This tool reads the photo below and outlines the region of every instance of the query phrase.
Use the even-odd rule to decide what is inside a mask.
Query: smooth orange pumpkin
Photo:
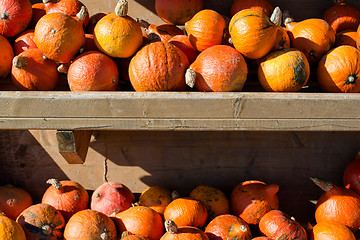
[[[360,76],[360,50],[351,46],[344,45],[333,49],[323,56],[318,65],[317,72],[317,78],[321,88],[326,92],[337,92],[352,93],[356,93],[360,92],[360,80],[358,79]]]
[[[18,217],[21,212],[33,204],[33,201],[31,196],[28,192],[21,188],[16,187],[12,185],[8,184],[9,185],[0,186],[0,211],[4,213],[5,215],[6,216],[14,220]]]
[[[38,20],[46,14],[45,5],[44,3],[35,3],[33,4],[32,5],[32,17],[29,27],[30,25],[31,29],[35,28],[36,24],[37,24]]]
[[[154,210],[160,214],[161,215],[163,215],[165,209],[169,203],[173,200],[172,198],[172,194],[170,190],[164,187],[160,186],[151,186],[143,191],[140,195],[139,198],[139,204],[143,206],[146,206]]]
[[[112,57],[126,58],[134,55],[141,45],[143,40],[142,32],[140,26],[134,19],[127,15],[128,9],[128,2],[125,0],[120,0],[117,4],[115,9],[115,13],[108,14],[100,19],[96,25],[94,29],[94,39],[97,47],[103,52],[108,55]]]
[[[328,222],[320,222],[315,225],[312,229],[311,232],[311,236],[310,236],[312,240],[324,240],[322,239],[331,240],[354,240],[356,239],[353,233],[349,228],[342,224],[337,222],[330,221]]]
[[[164,21],[171,24],[178,25],[182,25],[189,20],[198,12],[203,9],[204,5],[204,0],[176,0],[172,1],[164,0],[155,0],[155,9],[158,16]]]
[[[24,231],[20,225],[17,222],[10,218],[0,214],[0,239],[3,240],[26,240],[26,237]]]
[[[337,47],[343,45],[348,45],[352,46],[356,48],[357,47],[356,42],[357,32],[353,30],[348,30],[340,32],[336,36],[336,40],[334,46],[335,47]]]
[[[0,79],[5,78],[10,73],[12,65],[12,60],[14,56],[14,53],[13,48],[9,42],[4,36],[0,35],[0,52],[2,53],[2,57],[0,59]]]
[[[116,227],[113,221],[109,217],[102,213],[94,210],[87,209],[78,212],[73,215],[69,220],[65,227],[64,234],[64,239],[69,240],[113,240],[117,239],[117,232]]]
[[[185,35],[177,35],[175,36],[174,36],[168,41],[177,47],[183,52],[184,52],[188,59],[190,64],[193,63],[199,54],[199,50],[198,52],[191,44],[188,37]]]
[[[266,91],[273,92],[295,92],[300,90],[307,82],[309,78],[310,74],[310,67],[307,59],[304,53],[296,49],[292,48],[285,48],[269,53],[260,64],[258,68],[258,78],[261,85]]]
[[[221,14],[213,10],[209,9],[205,9],[200,11],[193,16],[190,20],[185,23],[185,29],[189,38],[190,42],[194,48],[201,52],[202,51],[212,46],[221,44],[223,40],[223,36],[225,27],[225,21]]]
[[[14,42],[13,45],[15,55],[17,55],[26,50],[32,48],[37,48],[36,44],[35,43],[34,31],[35,30],[31,29],[24,32],[17,37]]]
[[[218,92],[241,91],[247,79],[248,69],[244,58],[239,51],[230,46],[224,45],[215,45],[201,52],[193,63],[192,63],[187,71],[186,80],[187,84],[191,87],[195,85],[197,90],[201,91],[212,92],[210,91]]]
[[[160,239],[161,240],[183,240],[187,239],[196,240],[210,240],[207,236],[203,231],[198,228],[191,226],[180,226],[178,227],[175,222],[169,219],[164,222],[165,226],[166,232]]]
[[[351,189],[357,193],[360,194],[360,184],[359,186],[360,178],[360,152],[358,152],[354,160],[353,160],[349,163],[347,165],[344,171],[343,176],[343,183],[346,188]]]
[[[58,65],[53,61],[49,59],[44,59],[43,54],[40,49],[36,48],[26,50],[13,58],[13,63],[11,73],[11,77],[14,84],[19,90],[37,90],[46,91],[53,90],[56,86],[58,82],[59,78],[59,74],[57,70]]]
[[[252,238],[250,227],[248,225],[244,220],[239,217],[232,215],[228,214],[224,214],[216,217],[212,220],[209,223],[206,227],[204,232],[210,240],[224,240],[228,239],[247,240],[251,240]]]
[[[2,0],[0,3],[0,34],[7,37],[12,37],[17,35],[25,30],[29,24],[32,18],[32,9],[31,4],[29,0]]]
[[[245,9],[252,9],[259,10],[263,12],[268,16],[270,17],[272,12],[273,12],[273,7],[271,3],[267,0],[234,0],[231,6],[230,11],[230,15],[233,16],[238,12]]]
[[[184,32],[179,28],[175,25],[171,24],[163,24],[157,25],[151,24],[148,22],[142,19],[138,19],[136,20],[139,24],[144,30],[148,36],[149,38],[150,36],[148,35],[154,34],[157,36],[156,38],[162,41],[167,42],[173,37],[179,35],[184,35]]]
[[[108,56],[103,53],[96,51],[87,51],[77,57],[71,64],[67,73],[68,83],[71,91],[112,91],[116,90],[118,84],[119,78],[118,70],[116,65],[114,61]]]
[[[258,224],[261,218],[268,212],[275,209],[278,209],[279,205],[277,194],[279,190],[279,186],[276,184],[270,184],[268,185],[263,182],[255,180],[250,180],[241,183],[235,186],[231,193],[230,202],[233,214],[240,217],[249,224]]]

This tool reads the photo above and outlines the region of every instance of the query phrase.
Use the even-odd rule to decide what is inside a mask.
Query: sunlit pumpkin
[[[320,222],[315,225],[312,229],[310,234],[312,235],[310,236],[312,240],[324,240],[322,239],[331,240],[354,240],[356,239],[352,231],[347,227],[344,224],[333,221],[323,221],[325,222]]]
[[[0,239],[3,240],[26,240],[26,237],[24,231],[20,225],[14,220],[4,215],[0,214]]]
[[[32,18],[32,8],[30,0],[0,0],[0,34],[7,37],[12,37],[17,35],[25,30],[29,24]]]

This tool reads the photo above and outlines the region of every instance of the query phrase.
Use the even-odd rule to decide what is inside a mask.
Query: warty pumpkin
[[[31,4],[29,0],[0,0],[0,34],[7,37],[12,37],[17,35],[25,30],[29,24],[32,18],[32,9]]]
[[[331,221],[326,221],[324,222],[320,222],[315,225],[312,229],[310,234],[311,234],[310,238],[313,240],[324,240],[322,239],[331,240],[354,240],[356,239],[352,231],[347,227],[343,224],[337,222]]]
[[[207,236],[203,231],[198,228],[191,226],[180,226],[178,227],[175,222],[169,219],[164,221],[164,226],[165,224],[166,233],[159,239],[162,240],[183,240],[187,239],[196,240],[210,240]]]
[[[245,9],[253,9],[258,10],[263,12],[269,17],[270,17],[273,11],[273,7],[271,3],[267,0],[234,0],[231,6],[230,11],[230,15],[233,16],[238,12]]]
[[[344,171],[343,176],[343,183],[346,188],[351,189],[357,193],[360,194],[360,184],[359,186],[360,178],[360,152],[358,152],[354,160],[353,160],[349,163],[347,165]]]
[[[14,53],[12,45],[9,42],[4,36],[0,35],[0,52],[2,53],[2,57],[0,59],[0,79],[5,78],[10,73],[12,66],[12,60],[14,56]]]
[[[335,47],[336,47],[343,45],[349,45],[354,47],[357,48],[356,40],[357,36],[357,32],[353,30],[345,30],[347,31],[343,31],[337,34],[336,35],[336,40],[334,46]]]
[[[141,193],[139,197],[139,204],[142,206],[146,206],[154,210],[160,214],[162,217],[164,212],[164,211],[168,204],[173,200],[172,197],[172,192],[168,189],[164,187],[160,186],[150,186]]]
[[[0,211],[4,213],[5,215],[6,216],[14,220],[18,217],[21,212],[32,205],[33,201],[31,196],[28,192],[21,188],[16,187],[10,184],[0,186]]]
[[[20,225],[17,222],[10,218],[1,214],[0,215],[0,239],[3,240],[26,240],[26,237],[24,231]]]
[[[14,51],[15,55],[17,55],[26,50],[32,48],[37,48],[36,43],[35,45],[34,29],[30,29],[20,34],[15,40],[13,44]]]

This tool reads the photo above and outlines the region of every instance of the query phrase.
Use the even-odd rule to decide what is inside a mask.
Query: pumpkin
[[[360,226],[360,195],[349,189],[342,187],[337,186],[333,183],[316,178],[311,178],[314,183],[321,188],[324,192],[317,201],[315,213],[315,218],[317,223],[328,221],[335,221],[343,224],[350,228],[352,231],[356,231]]]
[[[167,205],[173,200],[172,198],[172,194],[170,190],[164,187],[160,186],[151,186],[143,191],[140,195],[139,198],[139,204],[142,206],[146,206],[154,210],[160,214],[162,216]]]
[[[67,73],[68,83],[71,91],[112,91],[116,90],[118,84],[119,78],[118,70],[116,65],[114,61],[108,56],[100,52],[96,51],[87,51],[77,57],[71,64]]]
[[[194,62],[190,66],[186,73],[186,82],[191,87],[195,86],[197,90],[209,92],[211,91],[218,92],[241,91],[247,79],[248,69],[244,57],[237,50],[230,46],[224,45],[217,45],[209,48],[200,53]]]
[[[273,11],[273,7],[269,1],[267,0],[234,0],[231,6],[230,11],[230,15],[233,16],[238,12],[245,9],[253,9],[258,10],[263,12],[269,17],[270,17]]]
[[[359,194],[360,194],[360,187],[359,183],[360,179],[360,153],[359,151],[354,160],[353,160],[349,163],[347,165],[344,171],[343,176],[343,183],[345,187],[354,191]]]
[[[57,240],[62,239],[65,225],[65,221],[63,217],[60,212],[50,205],[42,203],[38,203],[40,204],[33,205],[24,210],[18,217],[16,220],[24,230],[27,240],[47,239],[52,240]]]
[[[250,180],[241,183],[235,186],[231,193],[230,200],[230,204],[232,209],[232,213],[238,216],[242,219],[249,224],[258,224],[261,218],[268,212],[275,209],[278,209],[279,205],[277,194],[279,187],[277,184],[270,184],[268,185],[263,182],[255,180]]]
[[[117,239],[117,232],[116,227],[113,221],[109,217],[102,213],[94,210],[87,209],[78,212],[73,215],[69,220],[65,227],[64,234],[64,239],[69,240],[113,240]]]
[[[340,223],[331,221],[327,222],[320,222],[316,224],[313,228],[311,232],[311,239],[314,240],[320,240],[324,239],[329,240],[354,240],[356,239],[354,235],[350,229],[344,225]]]
[[[350,46],[344,45],[333,49],[323,56],[318,65],[317,72],[317,78],[321,88],[326,92],[333,92],[356,93],[360,92],[360,81],[358,80],[360,72],[360,65],[358,64],[360,60],[360,50]]]
[[[114,218],[115,224],[116,224],[120,234],[126,231],[130,232],[131,234],[140,235],[148,238],[152,240],[156,240],[160,239],[164,232],[163,225],[163,221],[161,215],[154,210],[148,207],[144,206],[134,206],[122,212],[116,214]]]
[[[112,57],[126,58],[134,55],[141,45],[143,40],[142,32],[140,26],[134,19],[127,15],[128,9],[128,2],[125,0],[120,0],[117,4],[115,9],[115,13],[108,14],[99,20],[94,29],[94,39],[97,47],[103,52],[108,55]]]
[[[280,27],[279,28],[279,29],[273,50],[275,50],[285,48],[290,48],[291,44],[290,38],[289,36],[289,32],[286,28]]]
[[[0,215],[0,239],[3,240],[26,240],[26,237],[24,231],[20,225],[15,221],[12,219],[1,214]]]
[[[169,219],[175,222],[178,227],[184,226],[188,226],[201,227],[205,224],[208,216],[207,211],[204,205],[198,200],[188,197],[181,197],[174,200],[165,208],[164,215],[164,219],[167,220]]]
[[[210,240],[225,240],[229,239],[246,240],[251,240],[252,238],[250,229],[247,223],[242,219],[236,216],[228,214],[220,215],[209,222],[205,229],[205,233]]]
[[[21,212],[33,204],[33,201],[31,196],[28,192],[21,188],[16,187],[12,185],[8,184],[9,185],[0,186],[0,211],[4,213],[6,217],[13,219],[14,221],[18,217]]]
[[[13,48],[9,42],[4,36],[0,35],[0,52],[2,53],[2,57],[0,59],[0,79],[5,78],[10,73],[12,65],[12,60],[14,56],[14,53]]]
[[[180,35],[184,35],[184,32],[179,28],[175,25],[171,24],[163,24],[157,25],[151,24],[146,21],[142,19],[136,19],[139,24],[144,30],[148,36],[151,34],[155,34],[159,40],[166,42],[168,42],[173,36]]]
[[[300,90],[307,82],[309,78],[310,74],[310,67],[307,59],[304,53],[296,49],[292,48],[285,48],[272,52],[266,56],[264,60],[260,64],[258,68],[258,78],[261,85],[266,91],[283,92],[295,92]]]
[[[82,210],[87,209],[89,202],[89,196],[86,190],[83,186],[76,182],[72,181],[60,181],[56,179],[50,179],[46,182],[51,185],[45,192],[42,197],[41,202],[48,204],[56,208],[63,216],[66,221],[75,213]]]
[[[286,28],[291,32],[289,34],[291,43],[291,47],[295,48],[303,52],[307,58],[310,64],[314,64],[318,62],[324,54],[328,52],[331,49],[335,42],[335,32],[331,27],[325,20],[316,18],[310,18],[297,23],[293,26],[291,26],[291,21],[285,20],[286,24]]]
[[[252,240],[270,240],[272,239],[264,236],[260,236],[260,237],[253,238]]]
[[[347,30],[341,32],[336,35],[336,40],[334,46],[335,47],[337,47],[343,45],[349,45],[354,47],[357,48],[356,40],[357,32],[353,30]]]
[[[127,231],[126,231],[121,234],[121,238],[119,239],[124,240],[151,240],[148,238],[143,236],[135,235],[132,234]]]
[[[34,27],[35,29],[36,24],[40,18],[44,16],[46,13],[45,4],[43,3],[35,3],[33,4],[32,5],[32,18],[29,26],[33,29]]]
[[[85,8],[84,6],[78,14],[76,18],[70,16],[66,14],[61,12],[57,12],[49,13],[44,16],[40,19],[36,25],[34,33],[35,37],[35,42],[38,47],[43,53],[46,57],[53,60],[61,63],[65,63],[70,62],[78,51],[85,41],[85,35],[82,24],[84,20],[85,14]]]
[[[198,200],[204,205],[207,210],[208,214],[208,220],[212,220],[214,218],[220,215],[227,214],[230,212],[230,206],[229,201],[225,194],[219,189],[211,186],[205,185],[200,185],[198,186],[192,190],[189,196],[194,199]]]
[[[189,64],[187,57],[179,48],[170,43],[157,41],[149,44],[140,49],[131,60],[129,66],[129,75],[130,81],[134,89],[141,92],[148,91],[182,91],[186,89],[185,76],[185,71]]]
[[[33,48],[25,51],[14,57],[13,62],[11,73],[11,77],[13,82],[17,89],[22,90],[39,90],[44,91],[53,90],[56,86],[58,82],[59,78],[59,74],[57,70],[58,65],[53,61],[49,59],[44,59],[41,50],[37,48]]]
[[[37,47],[35,43],[34,31],[35,30],[31,29],[20,34],[15,40],[13,44],[13,47],[15,55],[18,55],[22,52],[28,49],[33,48],[37,48]]]
[[[85,28],[85,33],[92,34],[94,33],[94,29],[98,21],[108,14],[110,13],[102,12],[98,12],[93,15],[89,17],[89,21],[86,27]]]
[[[168,42],[169,42],[177,47],[183,52],[184,52],[188,59],[190,64],[193,63],[199,54],[199,50],[198,52],[191,44],[188,37],[185,35],[175,35],[177,36],[173,36]]]
[[[159,239],[162,240],[183,240],[187,239],[196,240],[210,240],[207,236],[203,231],[198,228],[191,226],[180,226],[178,227],[175,222],[169,219],[164,222],[166,233]]]
[[[359,50],[360,48],[360,24],[356,32],[356,45]]]
[[[342,0],[334,0],[335,4],[326,10],[323,17],[324,20],[329,23],[333,30],[337,33],[347,30],[356,30],[360,23],[360,13],[356,8],[351,5],[346,3]]]
[[[296,220],[285,213],[279,210],[271,210],[264,215],[261,219],[259,223],[259,228],[262,233],[268,237],[272,239],[303,240],[307,240],[307,235],[306,231]]]
[[[120,183],[116,182],[106,182],[95,189],[92,195],[91,200],[91,206],[90,204],[91,209],[101,212],[107,215],[107,216],[114,215],[117,213],[124,211],[129,208],[130,208],[132,203],[135,202],[135,197],[131,191],[128,187]]]
[[[0,34],[7,37],[12,37],[17,35],[25,30],[29,24],[32,18],[32,9],[31,4],[29,0],[2,0],[0,3]]]
[[[225,27],[225,21],[221,14],[213,10],[209,9],[205,9],[200,11],[193,16],[190,20],[185,23],[185,30],[187,33],[190,42],[194,48],[200,52],[212,46],[221,44],[223,40],[223,36]]]
[[[177,25],[182,25],[189,20],[198,12],[203,9],[204,5],[204,0],[177,0],[173,1],[163,0],[155,0],[155,10],[157,14],[161,19],[167,23]]]

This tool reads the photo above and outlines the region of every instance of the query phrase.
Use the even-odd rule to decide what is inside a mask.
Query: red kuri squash
[[[12,185],[8,184],[9,185],[0,186],[0,211],[4,213],[5,215],[6,216],[14,220],[18,217],[21,212],[32,205],[33,201],[31,196],[28,192],[21,188],[16,187]]]
[[[7,37],[12,37],[17,35],[25,30],[29,24],[32,18],[32,8],[31,4],[29,0],[0,0],[0,34]]]
[[[4,78],[5,77],[10,73],[12,66],[12,60],[14,56],[14,53],[12,45],[9,42],[4,36],[0,35],[0,52],[2,53],[2,57],[0,57],[0,79]]]

